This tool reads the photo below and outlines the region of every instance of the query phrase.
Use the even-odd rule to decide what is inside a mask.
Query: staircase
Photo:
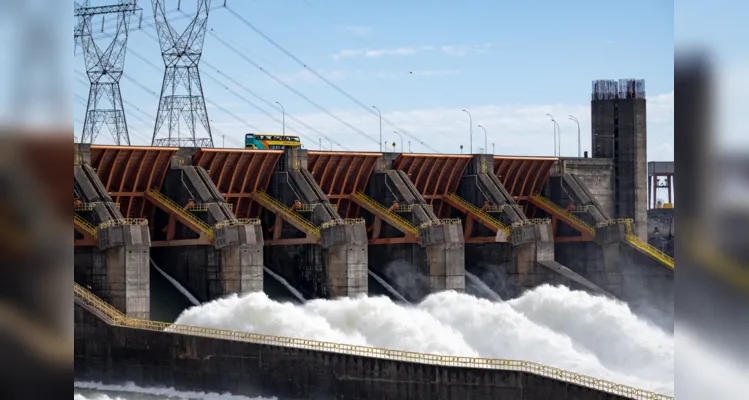
[[[314,236],[318,241],[320,238],[320,233],[319,228],[315,226],[310,222],[303,218],[283,204],[270,196],[262,190],[259,190],[252,193],[252,200],[257,202],[266,209],[280,217],[305,234]]]
[[[570,226],[584,234],[586,233],[595,238],[595,228],[551,201],[537,194],[531,195],[529,200],[535,205],[547,212],[555,216]]]
[[[400,231],[407,235],[411,235],[415,238],[419,238],[419,232],[417,228],[407,220],[398,215],[382,205],[362,192],[359,191],[352,194],[352,200],[372,214],[382,219]]]
[[[658,249],[634,235],[630,234],[626,234],[626,242],[633,247],[659,261],[673,270],[675,264],[674,259]]]
[[[189,227],[192,230],[199,234],[207,236],[212,241],[214,237],[214,233],[212,228],[207,224],[189,212],[184,210],[181,206],[161,193],[152,189],[148,189],[145,193],[145,198],[166,212],[174,214],[178,221]]]
[[[480,222],[486,227],[495,231],[504,231],[509,238],[510,232],[510,228],[484,211],[454,193],[447,193],[442,199],[452,206],[464,213],[471,216]]]

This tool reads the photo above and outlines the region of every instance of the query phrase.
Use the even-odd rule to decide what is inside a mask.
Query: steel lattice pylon
[[[168,23],[164,6],[165,0],[152,0],[155,20],[165,67],[165,71],[152,142],[152,146],[189,147],[213,147],[213,142],[198,66],[202,53],[210,4],[210,0],[197,0],[197,13],[181,35]],[[196,137],[196,119],[204,126],[206,137]],[[184,120],[187,130],[186,134],[180,134],[180,116]],[[157,137],[166,120],[168,131],[166,136]]]
[[[91,84],[81,143],[94,143],[103,125],[107,125],[117,145],[130,143],[125,114],[121,95],[119,82],[123,73],[130,18],[132,14],[136,9],[135,4],[125,1],[113,5],[89,7],[85,1],[85,6],[80,4],[76,7],[75,14],[80,20],[75,34],[79,37],[84,56],[88,77]],[[103,50],[96,44],[92,35],[93,29],[93,16],[115,14],[117,19],[114,36],[109,45]]]

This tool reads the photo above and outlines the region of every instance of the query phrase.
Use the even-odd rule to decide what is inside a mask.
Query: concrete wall
[[[564,158],[563,163],[565,172],[574,174],[586,185],[588,189],[595,197],[605,212],[610,216],[614,216],[613,197],[613,190],[614,186],[613,174],[614,168],[612,159],[594,158]],[[550,183],[555,181],[553,178]]]
[[[75,309],[75,379],[115,384],[130,381],[144,387],[165,386],[187,391],[229,392],[235,395],[277,397],[285,400],[308,399],[354,399],[358,400],[405,399],[431,399],[480,400],[485,399],[554,400],[622,399],[617,396],[523,372],[437,366],[264,345],[109,326],[76,304]]]

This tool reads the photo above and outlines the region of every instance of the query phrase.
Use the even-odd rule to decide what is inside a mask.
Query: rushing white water
[[[177,281],[156,265],[154,261],[151,258],[150,262],[153,267],[165,278],[179,291],[194,305],[200,305],[200,302],[185,288]]]
[[[415,306],[399,305],[385,296],[346,298],[331,300],[311,300],[302,305],[282,304],[272,301],[263,293],[230,296],[186,310],[175,323],[221,328],[276,335],[449,355],[474,356],[532,361],[665,394],[673,394],[673,337],[636,318],[624,304],[562,287],[541,286],[512,301],[496,302],[450,291],[433,294]]]
[[[370,276],[371,276],[391,294],[397,298],[401,301],[405,303],[410,304],[401,294],[397,292],[394,288],[378,275],[371,270],[368,270]]]
[[[216,393],[179,391],[172,388],[144,388],[130,383],[123,385],[107,385],[95,382],[74,382],[75,393],[74,400],[275,400],[275,398],[270,399],[260,398],[251,398],[244,396],[239,396],[226,393],[222,394]]]
[[[501,297],[484,283],[482,280],[473,274],[465,270],[465,278],[469,280],[472,285],[485,297],[493,301],[502,301]]]
[[[264,271],[266,272],[283,285],[296,299],[302,303],[304,303],[306,300],[300,292],[290,284],[285,279],[268,268],[264,266]]]

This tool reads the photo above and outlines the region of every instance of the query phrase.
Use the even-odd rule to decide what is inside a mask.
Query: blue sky
[[[639,10],[632,17],[616,3],[582,0],[573,3],[553,1],[516,2],[504,1],[391,1],[367,2],[307,0],[228,1],[228,6],[300,59],[366,105],[378,105],[386,119],[412,135],[399,139],[392,126],[383,126],[384,139],[408,150],[408,139],[414,152],[430,151],[418,141],[440,152],[459,152],[459,144],[469,148],[469,121],[462,109],[470,110],[475,125],[484,125],[497,154],[552,155],[553,127],[545,113],[555,115],[562,128],[562,155],[577,155],[577,128],[566,116],[573,113],[581,122],[583,150],[590,147],[590,82],[595,79],[645,78],[649,102],[649,160],[673,160],[673,74],[674,10],[672,1],[635,0],[628,3],[627,10]],[[282,102],[286,111],[350,150],[378,150],[379,120],[318,79],[235,17],[229,10],[220,8],[222,0],[213,1],[204,48],[202,70],[205,97],[230,112],[232,116],[209,104],[208,110],[217,146],[226,134],[226,147],[241,145],[244,133],[253,130],[248,125],[265,132],[281,131],[280,125],[222,87],[227,84],[248,100],[258,101],[220,75],[230,76],[271,103]],[[143,2],[145,31],[134,31],[130,35],[125,75],[158,93],[164,71],[157,42],[150,2]],[[131,139],[136,145],[150,142],[158,100],[127,78],[122,80],[123,97],[143,112],[127,107]],[[355,132],[282,86],[222,44],[222,39],[271,73],[361,132]],[[75,59],[74,89],[78,100],[85,100],[89,91],[80,72],[85,71],[80,49]],[[307,148],[318,148],[319,136],[287,118],[287,128],[301,131]],[[76,101],[76,132],[79,136],[85,108]],[[484,145],[483,131],[474,126],[474,152]],[[112,142],[105,128],[96,142]],[[194,8],[188,0],[183,3],[186,12]],[[270,112],[280,117],[280,112],[262,104]],[[168,11],[177,7],[175,1],[167,3]],[[183,28],[186,19],[173,22]],[[324,149],[331,145],[323,139]]]

